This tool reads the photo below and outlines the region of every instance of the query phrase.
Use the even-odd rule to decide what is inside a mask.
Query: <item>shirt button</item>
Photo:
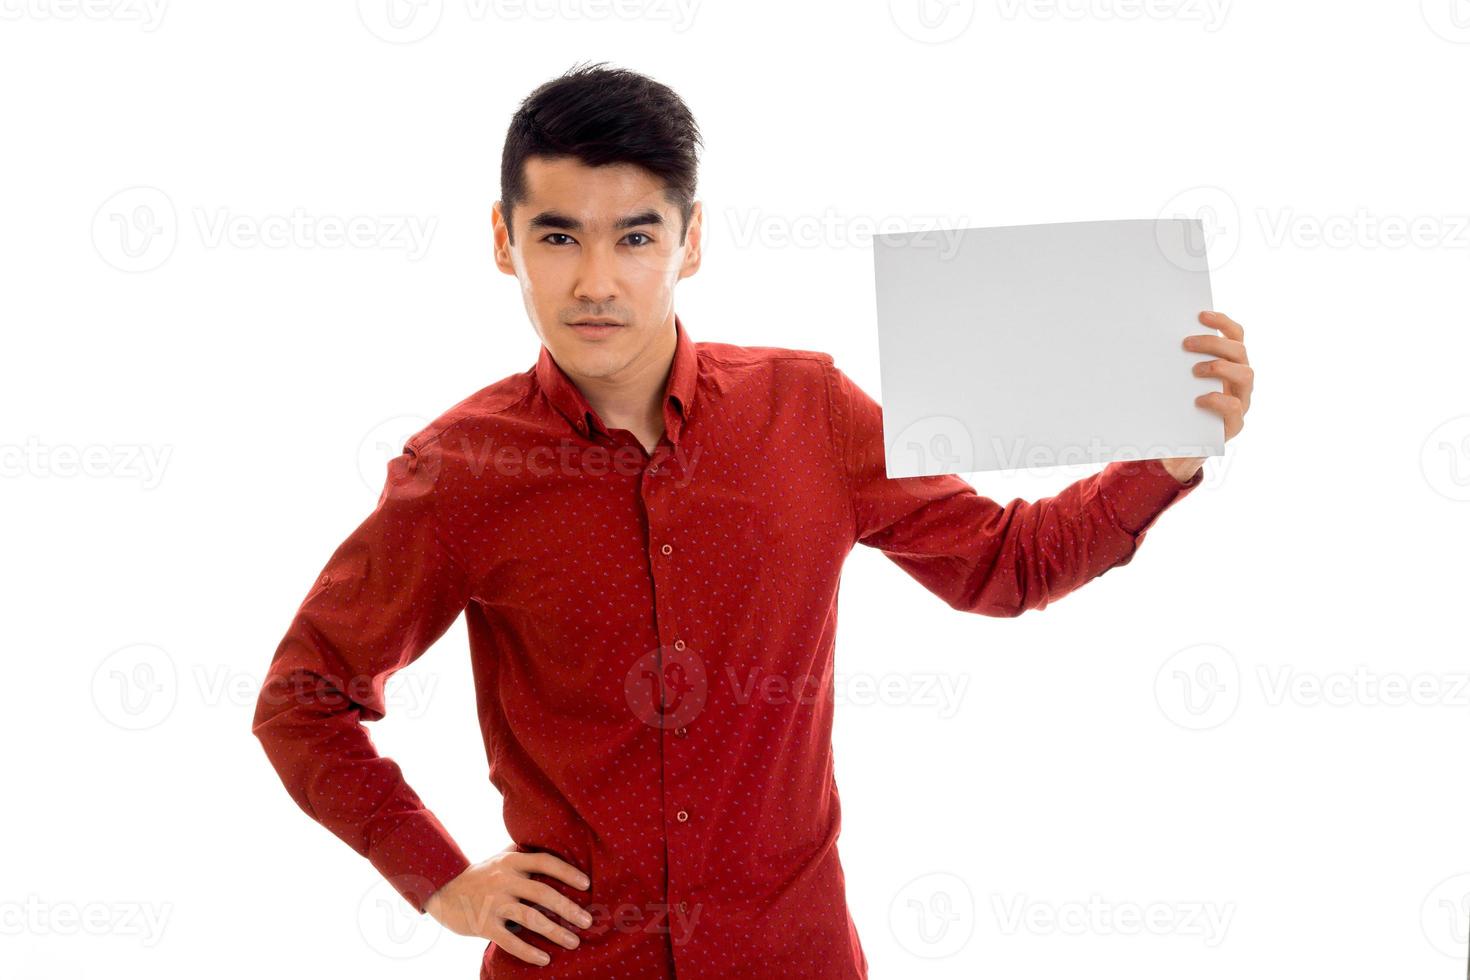
[[[657,474],[659,471],[659,464],[654,464],[649,467],[649,474]]]
[[[682,639],[677,639],[674,644],[674,648],[681,651],[685,649],[686,645]]]
[[[690,815],[684,810],[679,810],[676,815],[677,820],[681,822],[686,822]]]
[[[666,543],[661,548],[661,552],[665,555],[671,554],[672,550],[672,546]]]
[[[681,726],[675,729],[675,734],[682,737],[687,735],[687,727]]]
[[[678,908],[681,913],[687,913],[688,909],[687,901],[680,901],[678,904]]]

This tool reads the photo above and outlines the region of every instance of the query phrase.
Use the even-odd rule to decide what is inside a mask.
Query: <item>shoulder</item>
[[[707,359],[718,364],[733,365],[745,365],[766,364],[788,360],[823,362],[832,363],[832,356],[825,352],[803,349],[773,346],[738,345],[729,343],[710,341],[698,341],[695,345],[701,359]]]
[[[823,351],[768,345],[739,345],[715,342],[702,342],[696,345],[700,358],[701,390],[708,392],[709,404],[731,407],[748,424],[766,412],[772,417],[790,417],[808,420],[831,418],[833,355]]]
[[[787,380],[822,381],[833,364],[832,355],[821,351],[775,346],[739,345],[720,342],[701,341],[695,344],[701,363],[702,373],[725,378],[764,378],[778,381]]]
[[[400,459],[391,465],[402,467],[401,486],[393,492],[401,496],[411,494],[429,501],[444,523],[452,523],[468,507],[484,501],[500,484],[487,464],[488,456],[506,441],[511,428],[523,424],[524,413],[515,409],[524,405],[534,389],[531,369],[507,376],[456,401],[403,441]]]
[[[421,455],[428,452],[441,452],[456,446],[471,437],[480,437],[509,422],[510,411],[529,397],[533,389],[532,369],[528,369],[505,377],[460,399],[442,411],[430,422],[405,440],[404,450]]]

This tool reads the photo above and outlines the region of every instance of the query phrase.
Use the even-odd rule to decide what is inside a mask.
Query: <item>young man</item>
[[[1131,558],[1156,518],[1200,483],[1202,457],[1113,464],[1047,499],[998,505],[955,476],[886,479],[880,407],[821,352],[695,341],[674,309],[674,286],[701,266],[702,209],[694,199],[698,132],[686,107],[671,90],[635,73],[592,66],[548,82],[527,98],[510,124],[494,221],[497,265],[516,278],[541,345],[538,362],[465,398],[405,443],[375,509],[333,554],[282,639],[261,692],[252,728],[298,805],[371,861],[413,907],[458,933],[489,938],[481,976],[863,978],[868,966],[848,909],[836,843],[841,819],[831,748],[833,646],[840,567],[855,543],[874,547],[955,609],[999,617],[1041,608]],[[360,723],[383,718],[386,679],[422,655],[462,613],[466,616],[483,736],[513,846],[481,863],[469,860]],[[1191,338],[1230,390],[1199,401],[1225,417],[1227,438],[1240,431],[1252,384],[1238,325],[1215,313],[1205,320],[1225,335]]]

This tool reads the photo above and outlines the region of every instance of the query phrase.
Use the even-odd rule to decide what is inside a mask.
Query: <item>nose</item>
[[[595,304],[612,301],[617,297],[615,255],[610,247],[596,246],[584,246],[581,253],[575,288],[576,299]]]

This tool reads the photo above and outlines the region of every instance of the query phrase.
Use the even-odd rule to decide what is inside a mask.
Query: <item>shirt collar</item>
[[[676,345],[666,385],[663,403],[665,430],[670,441],[676,443],[683,425],[689,416],[695,396],[698,361],[694,343],[676,312],[675,317]],[[566,418],[581,435],[586,436],[594,429],[607,433],[607,427],[580,390],[555,360],[543,342],[534,371],[535,378],[542,393],[555,409]]]

